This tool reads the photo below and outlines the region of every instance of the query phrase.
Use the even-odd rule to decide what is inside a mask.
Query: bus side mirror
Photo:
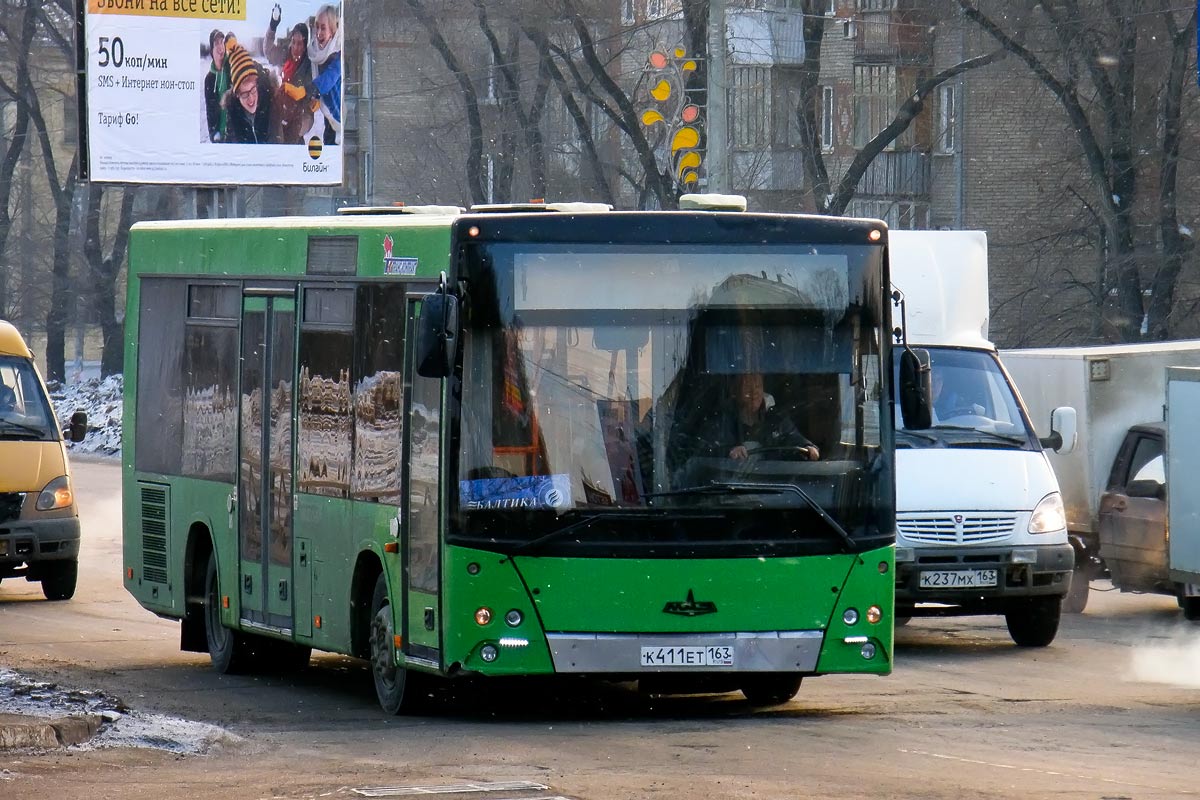
[[[418,318],[416,352],[417,361],[416,370],[421,377],[444,378],[451,374],[455,361],[458,338],[458,299],[441,290],[427,295],[423,298]]]
[[[930,362],[928,350],[904,348],[900,355],[899,384],[899,399],[904,427],[913,430],[926,429],[932,426],[932,396]]]
[[[71,442],[76,443],[82,442],[86,436],[87,430],[87,415],[85,411],[77,410],[72,414],[68,430],[68,435]]]

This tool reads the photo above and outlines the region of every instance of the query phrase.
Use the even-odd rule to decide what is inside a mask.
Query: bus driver
[[[738,374],[734,382],[735,408],[727,411],[718,420],[717,439],[718,451],[735,460],[746,460],[758,448],[793,448],[807,460],[814,461],[821,457],[818,448],[800,432],[792,421],[775,407],[774,397],[764,391],[763,375],[756,372]]]

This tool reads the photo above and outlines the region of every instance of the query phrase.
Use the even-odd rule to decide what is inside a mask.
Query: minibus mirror
[[[86,412],[82,410],[76,410],[73,414],[70,421],[68,435],[71,442],[77,443],[83,441],[86,435],[88,426]]]
[[[441,291],[425,295],[421,305],[418,321],[417,352],[417,372],[421,377],[444,378],[451,374],[455,361],[458,337],[458,298]]]
[[[1043,448],[1049,448],[1063,455],[1069,454],[1075,447],[1077,436],[1077,411],[1072,407],[1063,406],[1054,409],[1051,416],[1051,431],[1049,436],[1040,438],[1039,442]]]
[[[927,350],[906,348],[900,353],[899,386],[899,398],[904,428],[917,430],[930,428],[932,423],[931,400],[932,393],[931,382],[930,357]]]

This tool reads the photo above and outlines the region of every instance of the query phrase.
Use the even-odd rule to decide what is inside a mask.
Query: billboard
[[[94,181],[212,185],[274,184],[314,185],[342,183],[343,41],[343,4],[319,0],[87,0],[84,23],[86,49],[84,116],[89,178]]]

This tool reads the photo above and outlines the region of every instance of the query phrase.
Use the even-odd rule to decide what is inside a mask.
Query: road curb
[[[0,751],[31,749],[58,749],[83,743],[91,739],[98,731],[103,721],[100,715],[86,714],[52,718],[0,712]]]

